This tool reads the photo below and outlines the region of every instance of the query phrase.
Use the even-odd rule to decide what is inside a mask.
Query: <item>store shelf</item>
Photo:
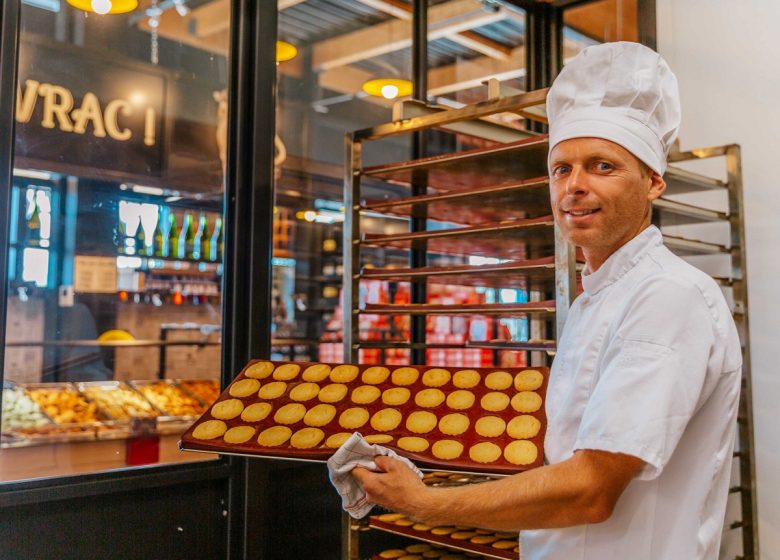
[[[366,279],[402,282],[426,282],[451,285],[472,286],[491,288],[543,289],[554,285],[555,262],[553,256],[527,261],[516,261],[485,265],[466,265],[435,267],[370,269],[364,271],[359,277]]]
[[[539,136],[515,142],[484,148],[386,165],[364,168],[363,176],[404,185],[411,185],[413,180],[426,184],[432,191],[447,191],[468,190],[488,187],[508,182],[543,176],[547,175],[547,160],[548,144],[546,136]]]
[[[544,351],[551,355],[555,354],[557,347],[555,340],[534,342],[530,341],[518,341],[493,340],[480,342],[474,341],[465,343],[467,348],[498,350],[525,351]]]
[[[538,258],[551,255],[554,251],[553,222],[551,215],[545,217],[469,227],[388,235],[374,234],[364,234],[361,244],[415,250],[425,250],[429,252],[455,255],[491,257],[506,259],[517,259]]]
[[[653,202],[653,211],[659,217],[661,226],[684,225],[699,223],[726,221],[730,218],[727,213],[707,209],[663,198],[659,198]]]
[[[549,300],[540,302],[518,303],[470,304],[455,304],[451,305],[441,304],[366,304],[364,309],[358,311],[358,313],[383,315],[383,314],[396,315],[500,315],[508,317],[516,317],[532,315],[542,315],[555,314],[555,301]]]
[[[414,343],[406,341],[360,341],[352,346],[355,348],[370,349],[413,349],[417,348],[432,349],[464,349],[468,346],[463,343]]]
[[[729,248],[725,246],[713,243],[666,235],[663,236],[665,245],[676,254],[680,256],[689,256],[711,254],[728,254],[731,252]]]
[[[717,179],[685,170],[677,167],[669,166],[664,176],[667,185],[665,193],[667,196],[697,192],[716,190],[727,190],[727,184]]]
[[[539,217],[550,214],[549,181],[547,176],[520,181],[516,180],[487,187],[412,197],[407,197],[388,200],[376,200],[366,201],[360,209],[375,212],[380,212],[397,216],[426,218],[435,220],[474,225],[511,219]]]

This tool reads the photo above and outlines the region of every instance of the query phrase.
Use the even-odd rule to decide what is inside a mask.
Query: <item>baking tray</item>
[[[470,188],[465,190],[403,198],[366,201],[361,209],[399,216],[423,218],[461,224],[475,224],[521,218],[532,218],[551,214],[548,176],[522,181],[515,180],[482,188]]]
[[[436,551],[440,554],[434,558],[443,558],[449,560],[462,560],[484,559],[488,557],[482,555],[472,554],[467,555],[462,553],[462,551],[444,547],[433,545],[429,543],[416,543],[403,548],[387,549],[371,556],[371,560],[387,560],[391,558],[405,558],[409,559],[426,558],[430,558],[430,556],[424,556],[424,552]],[[421,545],[429,547],[423,552],[420,549]]]
[[[386,235],[382,234],[364,234],[361,243],[366,246],[390,247],[407,250],[425,250],[435,253],[453,255],[490,257],[517,260],[541,258],[553,255],[555,248],[552,216],[544,216],[538,218],[482,224],[477,226]]]
[[[399,525],[395,522],[380,520],[381,515],[369,517],[369,527],[387,532],[412,538],[416,540],[446,547],[452,549],[479,554],[485,557],[506,560],[514,560],[518,558],[519,550],[494,548],[489,544],[479,544],[472,542],[468,539],[455,539],[448,535],[435,535],[429,530],[422,530],[414,529],[414,525]],[[477,529],[461,528],[453,528],[453,532],[467,532],[479,534]],[[519,545],[519,537],[516,533],[511,538],[507,536],[505,539],[500,538],[496,540],[513,540]],[[399,521],[405,520],[409,524],[412,522],[403,516]],[[493,532],[483,531],[484,536]],[[387,514],[391,517],[396,514]]]
[[[520,303],[492,303],[470,304],[375,304],[367,303],[359,312],[364,314],[379,315],[400,315],[404,314],[415,315],[499,315],[507,317],[523,317],[529,315],[549,315],[555,312],[555,300]]]
[[[274,367],[290,363],[296,363],[301,367],[297,377],[289,382],[283,395],[274,400],[264,401],[254,393],[249,397],[240,399],[245,407],[258,402],[270,402],[273,408],[263,421],[251,423],[245,422],[238,417],[224,421],[228,429],[242,425],[251,425],[257,429],[248,442],[241,444],[226,444],[221,437],[211,440],[199,440],[193,437],[193,430],[203,422],[210,419],[213,406],[193,424],[182,437],[179,446],[184,450],[309,461],[326,461],[335,451],[323,443],[333,434],[357,431],[364,435],[389,434],[393,441],[382,444],[409,458],[422,468],[484,474],[510,474],[540,466],[543,460],[543,442],[546,426],[544,402],[550,369],[525,367],[517,368],[446,368],[451,374],[461,369],[473,369],[480,374],[480,383],[471,390],[476,398],[474,404],[469,410],[452,410],[446,406],[446,396],[457,389],[451,381],[438,388],[445,394],[445,401],[433,408],[421,408],[414,402],[416,393],[428,387],[422,384],[422,373],[434,367],[422,366],[407,366],[419,371],[418,380],[407,386],[411,398],[400,406],[390,406],[383,403],[381,397],[369,404],[356,404],[351,401],[352,390],[364,384],[361,379],[363,372],[373,365],[358,365],[359,372],[355,380],[344,384],[348,390],[346,396],[338,402],[332,403],[336,410],[334,418],[326,425],[320,428],[325,434],[319,446],[309,449],[295,449],[288,441],[277,447],[261,447],[255,442],[259,433],[277,424],[272,417],[281,406],[292,403],[290,391],[303,382],[301,377],[306,368],[317,363],[312,362],[272,362]],[[484,386],[484,376],[495,371],[505,371],[513,376],[526,369],[534,369],[543,374],[542,386],[535,390],[543,400],[540,409],[528,414],[541,422],[539,432],[530,440],[538,450],[536,460],[531,464],[520,466],[508,462],[502,455],[493,463],[482,463],[471,460],[468,455],[470,447],[482,441],[491,441],[502,449],[513,440],[505,431],[497,438],[485,438],[475,432],[475,423],[482,416],[498,416],[507,423],[519,414],[509,405],[501,412],[488,412],[481,409],[480,399],[491,390]],[[427,410],[434,413],[438,421],[448,413],[461,413],[469,418],[469,426],[465,433],[453,436],[442,434],[437,426],[427,434],[414,434],[404,425],[409,415],[416,410]],[[339,416],[345,410],[354,407],[365,408],[371,417],[381,409],[394,408],[401,413],[402,419],[397,428],[388,432],[378,432],[371,427],[370,421],[355,429],[344,429],[338,424]],[[437,440],[454,439],[463,443],[464,448],[460,457],[452,460],[442,460],[433,456],[431,448]],[[404,450],[397,446],[398,439],[407,436],[423,437],[431,443],[426,451],[417,453]],[[234,398],[229,393],[231,387],[246,378],[245,371],[254,362],[250,362],[226,389],[215,404]],[[387,381],[374,385],[382,392],[395,387],[389,375]],[[308,410],[321,402],[315,397],[302,403]],[[293,433],[308,426],[302,421],[289,425]],[[517,391],[512,386],[502,392],[511,398]],[[273,380],[270,376],[260,381],[261,387]],[[320,389],[331,382],[329,378],[319,383]],[[400,366],[389,366],[390,372],[397,370]],[[332,367],[340,364],[325,364]]]

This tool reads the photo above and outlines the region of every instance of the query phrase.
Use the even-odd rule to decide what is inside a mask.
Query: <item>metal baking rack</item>
[[[531,340],[496,340],[468,343],[465,347],[527,351],[530,365],[547,365],[555,354],[557,334],[565,322],[567,311],[579,290],[578,273],[582,269],[576,251],[563,239],[550,216],[547,171],[548,136],[506,128],[504,137],[512,140],[489,147],[370,167],[362,165],[362,144],[401,134],[417,133],[430,128],[456,129],[463,134],[484,138],[485,117],[506,112],[543,111],[547,90],[543,89],[447,110],[425,110],[419,102],[397,103],[392,122],[346,134],[346,163],[344,189],[344,361],[356,362],[360,348],[426,348],[424,322],[412,323],[413,332],[410,341],[364,342],[358,336],[358,318],[362,313],[423,316],[462,314],[529,317]],[[744,348],[743,388],[739,419],[738,461],[741,481],[731,489],[741,495],[741,519],[727,524],[727,529],[742,529],[742,559],[757,558],[757,540],[747,300],[740,147],[734,145],[670,154],[670,164],[723,156],[726,162],[726,179],[718,179],[671,164],[664,177],[667,185],[666,194],[653,204],[653,223],[661,228],[666,246],[682,257],[716,256],[730,259],[730,274],[715,274],[716,281],[729,293]],[[359,306],[359,282],[372,279],[423,285],[438,284],[528,289],[530,304],[488,304],[474,307],[433,305],[419,298],[406,305],[384,304]],[[390,235],[363,234],[360,228],[360,214],[367,213],[409,218],[410,232]],[[372,247],[390,247],[409,253],[411,266],[400,268],[362,268],[361,252]],[[434,255],[459,256],[477,255],[507,260],[495,265],[413,266]],[[729,224],[730,241],[690,238],[675,230],[708,223]],[[360,187],[365,180],[374,187],[382,181],[409,189],[401,197],[365,201]],[[365,526],[348,519],[343,523],[343,559],[358,559],[357,532]],[[727,204],[716,210],[680,200],[690,193],[726,192]],[[447,222],[449,229],[426,229],[427,219]]]

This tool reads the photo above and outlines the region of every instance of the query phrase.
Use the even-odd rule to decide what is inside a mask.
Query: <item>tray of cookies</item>
[[[426,543],[415,543],[402,548],[397,548],[384,550],[372,556],[372,560],[386,560],[390,559],[401,560],[423,560],[428,559],[451,560],[462,560],[491,558],[491,557],[474,553],[454,550],[447,548]]]
[[[399,513],[388,513],[369,517],[369,527],[387,532],[406,536],[429,543],[478,555],[482,557],[512,560],[518,558],[519,550],[519,534],[515,532],[501,532],[477,528],[453,526],[446,526],[434,527],[415,522],[404,515]]]
[[[488,368],[466,369],[420,366],[390,367],[367,365],[256,361],[248,364],[211,407],[182,436],[179,448],[186,450],[316,461],[324,461],[357,430],[371,443],[380,443],[409,458],[422,468],[445,468],[450,471],[496,474],[509,474],[541,465],[546,424],[543,405],[549,370],[545,368]]]

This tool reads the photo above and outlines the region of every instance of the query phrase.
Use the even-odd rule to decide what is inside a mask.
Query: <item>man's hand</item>
[[[402,462],[387,456],[378,456],[374,458],[376,464],[383,472],[373,472],[361,467],[357,467],[351,472],[365,490],[369,501],[394,511],[406,514],[413,517],[423,508],[426,495],[428,490],[417,474]]]

